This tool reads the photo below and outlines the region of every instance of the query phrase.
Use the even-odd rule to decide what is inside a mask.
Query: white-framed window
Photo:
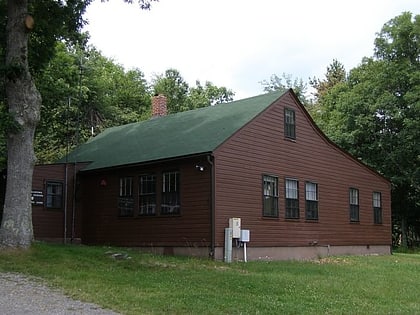
[[[350,188],[349,191],[349,199],[350,217],[350,221],[353,222],[359,222],[359,190],[355,188]]]
[[[139,176],[139,215],[156,215],[156,176],[153,174],[143,175]]]
[[[310,220],[318,220],[318,185],[317,183],[309,182],[305,182],[305,197],[306,201],[305,214],[305,219]]]
[[[57,209],[62,209],[63,207],[63,184],[62,182],[52,181],[47,181],[46,184],[46,205],[45,203],[46,208]]]
[[[169,172],[164,172],[162,176],[162,195],[161,210],[161,214],[166,215],[175,215],[180,214],[180,175],[179,171],[171,171]]]
[[[296,139],[296,126],[295,111],[289,108],[285,108],[284,113],[284,127],[285,137],[288,138],[292,139]]]
[[[131,177],[121,177],[120,180],[120,187],[119,196],[122,197],[132,197],[133,195],[133,178]]]
[[[373,205],[374,223],[377,224],[382,224],[382,196],[380,192],[373,192],[372,199]]]
[[[285,218],[290,219],[295,219],[299,218],[299,200],[298,181],[294,179],[285,178],[285,183]]]
[[[134,208],[133,187],[133,177],[121,177],[120,180],[119,191],[118,206],[119,212],[119,216],[123,216],[125,217],[129,216],[133,216],[134,212]]]
[[[263,175],[263,216],[272,217],[278,217],[279,208],[278,205],[278,178],[274,176],[267,175]]]

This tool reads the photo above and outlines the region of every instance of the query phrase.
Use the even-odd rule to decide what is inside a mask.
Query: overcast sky
[[[141,11],[136,4],[130,5],[120,0],[110,0],[106,3],[96,0],[89,7],[85,16],[90,21],[86,29],[91,35],[90,42],[106,56],[128,69],[139,68],[149,81],[154,74],[160,74],[171,67],[179,70],[183,78],[193,87],[196,80],[210,81],[215,85],[230,88],[236,93],[235,99],[262,94],[261,81],[269,79],[272,74],[280,76],[285,73],[307,81],[311,77],[324,78],[327,66],[335,59],[343,63],[347,71],[357,66],[364,56],[372,56],[375,36],[386,22],[405,11],[420,15],[420,0],[289,0],[161,0],[154,2],[151,11]]]

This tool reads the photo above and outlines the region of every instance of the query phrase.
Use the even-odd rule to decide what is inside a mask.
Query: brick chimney
[[[152,97],[152,118],[155,118],[168,115],[167,114],[167,100],[165,96],[161,94],[160,94]]]

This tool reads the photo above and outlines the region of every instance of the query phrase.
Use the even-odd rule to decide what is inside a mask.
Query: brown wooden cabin
[[[60,164],[36,166],[34,177],[34,193],[44,200],[37,205],[34,201],[33,213],[36,238],[63,238],[79,240],[84,244],[100,244],[137,247],[161,253],[208,256],[223,260],[224,253],[225,231],[231,218],[240,218],[242,228],[250,230],[250,241],[247,245],[247,259],[301,259],[340,254],[389,254],[391,246],[391,215],[390,184],[388,180],[341,149],[329,140],[315,124],[292,90],[282,94],[275,92],[233,102],[180,113],[160,116],[158,108],[150,120],[107,129],[70,154]],[[57,196],[50,196],[54,191],[60,196],[60,188],[50,186],[55,182],[61,183],[63,199],[67,190],[66,211],[63,202],[54,201]],[[243,259],[243,248],[234,246],[232,259]],[[153,100],[155,108],[161,106],[162,99],[158,97]],[[56,202],[57,209],[49,209],[50,202]],[[72,181],[77,173],[77,182]]]
[[[77,172],[85,166],[85,164],[57,163],[58,164],[38,165],[34,169],[31,201],[32,199],[32,211],[34,235],[36,239],[57,242],[61,242],[64,240],[67,242],[80,242],[81,228],[82,226],[80,208],[78,203],[79,199],[79,193],[75,185],[74,179]],[[76,194],[72,193],[76,190]]]

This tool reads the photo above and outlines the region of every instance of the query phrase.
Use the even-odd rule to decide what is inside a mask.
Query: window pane
[[[296,180],[290,179],[286,179],[285,182],[285,193],[286,201],[285,218],[290,219],[295,219],[299,218],[299,210],[298,189],[298,181]]]
[[[286,184],[285,182],[286,190],[286,198],[293,199],[298,199],[298,182],[299,181],[295,180],[286,179]]]
[[[378,207],[375,207],[374,210],[374,223],[377,224],[382,224],[382,209]]]
[[[315,183],[307,182],[305,186],[306,188],[306,200],[316,201],[318,200],[317,193],[317,184]]]
[[[140,176],[140,193],[141,195],[150,194],[155,194],[156,192],[156,179],[155,175],[142,175],[144,176]]]
[[[317,184],[315,183],[310,182],[306,182],[305,185],[306,211],[305,218],[309,220],[317,220],[318,218],[318,199]]]
[[[120,186],[118,202],[119,215],[122,216],[133,216],[134,212],[134,208],[133,187],[133,178],[131,177],[121,177],[120,180]]]
[[[139,215],[156,215],[156,175],[143,175],[139,177]]]
[[[133,216],[134,212],[134,198],[130,197],[119,197],[118,199],[118,203],[119,215],[122,216],[126,217],[129,216]]]
[[[273,196],[277,197],[278,195],[277,183],[278,179],[274,177],[268,176],[264,176],[264,195],[267,196]]]
[[[350,205],[350,221],[358,222],[359,220],[359,206],[357,205]]]
[[[54,208],[58,209],[62,208],[63,200],[63,183],[57,182],[47,182],[46,185],[47,194],[46,199],[46,207],[49,208]]]
[[[351,188],[350,191],[349,197],[350,199],[350,204],[353,205],[357,205],[359,204],[358,189]]]
[[[286,199],[286,204],[285,217],[288,219],[295,219],[299,218],[299,203],[298,199]]]
[[[350,188],[349,193],[350,214],[350,221],[354,222],[358,222],[359,220],[359,190],[354,188]]]
[[[285,132],[285,136],[289,138],[295,139],[296,138],[295,125],[295,113],[293,110],[289,109],[285,109],[284,120]]]
[[[381,207],[381,193],[377,192],[374,192],[373,195],[373,206],[376,207]]]
[[[306,219],[311,220],[317,220],[318,218],[318,202],[316,201],[307,200],[306,203]]]
[[[169,172],[163,173],[162,191],[162,195],[161,214],[180,214],[180,195],[179,190],[180,192],[179,179],[179,172]]]
[[[381,193],[379,192],[373,192],[373,203],[374,219],[374,223],[377,224],[382,224],[382,217],[381,198]]]
[[[278,178],[276,177],[264,175],[263,178],[263,215],[266,216],[278,216]]]
[[[132,177],[123,177],[121,178],[120,179],[120,189],[119,196],[122,197],[131,197],[133,196],[132,185]]]

